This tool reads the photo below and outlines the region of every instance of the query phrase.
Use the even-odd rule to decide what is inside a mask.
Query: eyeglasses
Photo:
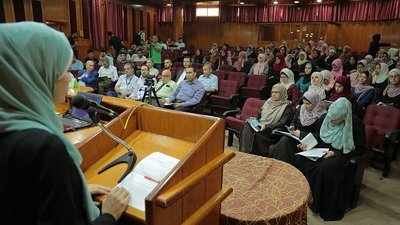
[[[280,76],[280,78],[285,79],[289,77],[286,76]]]
[[[398,75],[389,75],[389,79],[396,79],[400,77],[400,75],[396,74]]]

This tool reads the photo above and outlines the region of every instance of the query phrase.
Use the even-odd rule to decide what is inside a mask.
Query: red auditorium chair
[[[225,71],[215,70],[211,73],[217,76],[219,81],[224,80],[226,79],[226,75]]]
[[[226,71],[230,72],[228,71],[234,71],[234,67],[232,65],[224,64],[219,66],[219,70]]]
[[[196,69],[202,69],[202,65],[198,63],[192,63],[192,67]]]
[[[263,105],[265,101],[266,100],[262,100],[254,98],[248,98],[245,102],[243,107],[241,111],[239,110],[231,110],[227,111],[222,115],[225,117],[226,121],[226,128],[228,131],[228,146],[232,146],[233,140],[233,134],[239,135],[244,125],[246,119],[256,116],[257,112],[260,110]],[[236,116],[239,114],[239,117]]]
[[[399,145],[400,127],[400,109],[395,108],[393,107],[385,106],[369,105],[366,110],[366,112],[363,121],[366,126],[371,126],[377,130],[377,135],[375,135],[371,155],[370,161],[373,166],[377,162],[382,165],[383,163],[382,174],[383,177],[387,177],[389,173],[390,169],[391,162],[395,154],[396,149]]]
[[[173,67],[178,68],[183,68],[183,62],[174,62],[173,65]]]
[[[226,80],[237,81],[239,84],[239,88],[240,88],[245,85],[247,80],[247,76],[246,73],[242,72],[229,72],[228,71]]]
[[[268,80],[268,76],[264,75],[250,75],[248,78],[247,85],[242,87],[241,90],[241,97],[245,99],[248,98],[259,98],[261,97],[261,93],[266,87]]]
[[[80,70],[69,70],[70,73],[73,74],[74,77],[76,78],[79,71]]]
[[[217,94],[213,95],[210,96],[210,104],[211,112],[212,116],[215,112],[222,115],[222,113],[228,110],[236,109],[237,104],[239,96],[239,86],[238,82],[234,81],[222,80],[219,82],[219,86]]]

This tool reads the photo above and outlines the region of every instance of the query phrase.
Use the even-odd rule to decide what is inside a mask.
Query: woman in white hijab
[[[374,71],[372,74],[372,86],[376,88],[382,89],[382,90],[386,87],[388,79],[389,68],[387,64],[385,63],[377,63]]]
[[[326,93],[323,85],[324,81],[324,79],[321,73],[319,72],[313,72],[311,76],[311,85],[308,90],[314,91],[314,92],[318,93],[321,99],[324,100],[326,99]]]
[[[271,134],[272,130],[277,129],[281,129],[289,123],[291,115],[291,102],[287,100],[287,94],[285,86],[281,84],[275,84],[272,88],[271,92],[271,96],[265,103],[256,116],[256,117],[260,123],[259,128],[259,132],[256,132],[247,122],[245,125],[241,133],[240,140],[240,151],[264,156],[268,155],[268,150],[270,145],[278,141],[277,137]]]

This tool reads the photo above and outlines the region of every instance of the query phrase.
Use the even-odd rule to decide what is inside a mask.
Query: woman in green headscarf
[[[80,167],[82,159],[80,153],[63,134],[61,122],[54,112],[54,102],[63,102],[68,88],[69,77],[66,71],[72,61],[72,51],[65,35],[50,28],[43,24],[31,22],[20,23],[0,24],[0,160],[0,194],[3,206],[0,211],[0,219],[6,224],[101,224],[115,224],[121,215],[129,200],[129,195],[125,190],[117,188],[112,191],[104,187],[98,186],[88,187]],[[90,194],[102,194],[109,193],[109,197],[103,203],[101,217],[99,209],[95,206]]]
[[[340,220],[343,216],[350,199],[346,199],[346,194],[350,193],[351,182],[345,181],[350,177],[354,177],[353,170],[346,170],[346,166],[352,156],[361,154],[365,144],[365,135],[363,122],[357,117],[352,115],[352,107],[350,101],[345,98],[341,97],[331,104],[327,113],[319,119],[316,131],[314,134],[318,142],[317,148],[329,148],[329,150],[322,159],[316,161],[312,161],[302,156],[296,156],[294,165],[305,175],[309,182],[313,196],[313,202],[310,208],[313,212],[317,213],[325,220]],[[304,150],[306,146],[300,144],[298,147]]]

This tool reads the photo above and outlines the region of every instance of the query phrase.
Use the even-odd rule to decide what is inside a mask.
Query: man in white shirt
[[[104,57],[99,60],[99,64],[101,63],[102,65],[98,71],[99,75],[99,94],[105,95],[105,90],[108,89],[112,88],[112,87],[118,79],[118,74],[117,70],[115,66],[111,65],[109,59],[105,57]]]
[[[149,75],[155,77],[158,75],[159,71],[157,69],[153,67],[154,65],[153,60],[149,58],[148,60],[147,58],[146,64],[149,68]]]
[[[133,60],[133,62],[146,62],[147,60],[147,58],[143,55],[143,51],[142,50],[138,50],[137,53],[137,58],[136,56]]]
[[[149,76],[149,67],[146,65],[142,65],[141,68],[141,74],[140,78],[136,81],[131,94],[128,98],[129,99],[135,100],[142,101],[145,93],[147,90],[149,95],[150,94],[150,90],[148,90],[148,83],[149,81],[153,83],[154,84],[156,84],[156,79],[154,78],[151,79]]]
[[[106,94],[109,96],[124,98],[126,98],[131,95],[134,89],[135,84],[136,84],[138,79],[134,74],[134,67],[133,63],[129,62],[124,65],[124,68],[125,74],[120,76],[116,84],[114,90],[116,91],[110,91]]]
[[[100,48],[99,51],[100,52],[99,57],[99,61],[98,65],[102,66],[103,65],[101,59],[106,58],[109,60],[109,65],[113,66],[114,64],[113,60],[115,60],[112,57],[106,54],[106,49],[104,48]]]
[[[179,38],[178,40],[179,41],[174,44],[177,46],[177,49],[185,48],[185,43],[183,42],[183,38]]]
[[[216,75],[212,74],[212,67],[211,63],[207,62],[203,67],[203,75],[200,76],[198,80],[202,83],[207,93],[208,92],[214,92],[218,91],[218,78]]]
[[[182,70],[178,71],[177,75],[175,79],[176,83],[179,85],[182,81],[186,79],[186,68],[192,67],[191,66],[191,60],[190,56],[186,55],[185,57],[184,55],[183,64],[184,68]]]

